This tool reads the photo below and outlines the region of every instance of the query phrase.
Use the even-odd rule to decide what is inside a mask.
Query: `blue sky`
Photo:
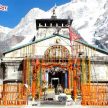
[[[53,7],[55,4],[55,2],[58,6],[59,5],[69,2],[71,0],[0,0],[0,4],[3,5],[7,5],[8,7],[8,11],[0,11],[0,25],[3,26],[9,27],[12,28],[16,26],[20,21],[22,17],[23,17],[27,14],[30,9],[37,7],[41,9],[46,11]]]

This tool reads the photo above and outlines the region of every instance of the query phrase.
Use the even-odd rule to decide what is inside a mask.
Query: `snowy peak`
[[[34,19],[38,18],[42,18],[42,16],[40,16],[46,12],[38,8],[34,8],[32,9],[31,9],[25,17],[26,20],[31,21],[34,17]]]
[[[8,34],[11,35],[18,35],[16,36],[21,35],[25,36],[28,35],[36,35],[36,30],[35,19],[39,18],[43,17],[41,16],[46,12],[38,8],[34,8],[30,10],[25,17],[21,19],[20,23]]]
[[[6,40],[7,36],[7,34],[13,29],[11,29],[7,27],[0,26],[0,42]]]
[[[5,33],[6,34],[12,30],[13,29],[11,29],[7,27],[0,26],[0,33]]]

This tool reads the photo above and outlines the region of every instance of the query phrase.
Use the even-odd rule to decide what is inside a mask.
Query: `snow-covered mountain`
[[[17,36],[13,35],[11,36],[10,37],[9,32],[13,30],[11,29],[6,27],[0,26],[0,55],[1,57],[1,53],[6,50],[12,47],[12,46],[17,45],[15,44],[20,42],[25,38],[22,36]]]
[[[5,51],[5,49],[9,48],[9,45],[7,45],[7,41],[6,40],[10,37],[7,36],[8,34],[12,29],[11,29],[7,27],[0,26],[0,56],[1,56],[3,51]]]
[[[106,44],[108,39],[106,40],[108,33],[108,0],[72,0],[72,1],[63,5],[59,6],[57,6],[56,11],[57,18],[68,18],[68,16],[73,19],[73,25],[72,23],[73,28],[77,30],[80,34],[88,43],[93,44],[93,41],[92,41],[94,37],[98,39],[99,39]],[[38,8],[32,8],[25,17],[21,19],[20,23],[14,28],[8,32],[7,36],[10,37],[12,37],[14,34],[16,37],[20,36],[24,36],[24,40],[22,42],[23,44],[28,41],[24,41],[26,40],[30,41],[33,36],[37,34],[36,33],[35,19],[40,18],[49,18],[51,17],[53,8],[47,11],[46,12]]]
[[[96,29],[94,35],[96,37],[100,39],[103,44],[107,46],[108,49],[108,0],[107,0],[106,4],[104,6],[105,11],[97,20],[95,24]]]
[[[45,12],[38,8],[35,8],[31,9],[25,17],[21,19],[20,23],[8,34],[11,35],[15,35],[20,36],[21,35],[25,36],[28,35],[33,36],[31,35],[36,35],[36,24],[35,19],[38,18],[42,18],[42,16]]]
[[[11,29],[7,27],[0,26],[0,41],[2,41],[6,39],[7,38],[7,34],[13,29]]]
[[[0,33],[3,32],[7,33],[12,30],[13,29],[11,29],[7,27],[0,26]]]

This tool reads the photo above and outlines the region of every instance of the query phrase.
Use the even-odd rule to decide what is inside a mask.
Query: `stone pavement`
[[[81,101],[79,100],[75,101],[77,102],[72,102],[71,106],[70,104],[63,105],[61,104],[57,105],[59,104],[55,105],[53,104],[52,106],[49,102],[49,104],[40,104],[40,102],[36,102],[39,104],[36,105],[35,103],[35,106],[30,105],[26,106],[0,106],[0,108],[108,108],[108,106],[83,106],[81,105]]]
[[[19,106],[21,107],[13,106],[8,107],[6,106],[0,106],[0,108],[108,108],[108,106],[85,106],[77,105],[65,106],[61,106],[49,105],[51,106],[46,105],[44,106],[21,106],[23,107]]]

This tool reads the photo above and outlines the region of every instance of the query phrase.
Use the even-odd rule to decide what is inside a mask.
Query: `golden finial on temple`
[[[57,18],[55,9],[57,8],[56,3],[55,4],[55,5],[52,12],[54,13],[52,14],[51,18],[56,19]]]

